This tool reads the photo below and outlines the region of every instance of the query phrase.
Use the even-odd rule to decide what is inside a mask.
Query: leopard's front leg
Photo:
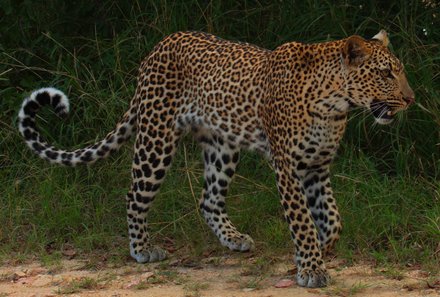
[[[303,179],[303,184],[312,216],[319,233],[319,237],[321,244],[321,249],[324,255],[332,249],[339,238],[342,229],[341,220],[331,186],[330,182],[329,165],[312,170],[308,170]]]
[[[295,246],[296,250],[297,282],[300,286],[311,287],[325,287],[329,280],[329,276],[326,270],[320,247],[320,242],[318,238],[318,232],[313,221],[312,214],[308,206],[306,193],[300,176],[296,173],[299,165],[291,160],[275,161],[275,166],[277,178],[277,184],[280,195],[282,205],[284,209],[285,217],[288,223]]]

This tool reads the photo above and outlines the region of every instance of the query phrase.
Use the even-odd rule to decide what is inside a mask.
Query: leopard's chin
[[[375,120],[378,124],[385,125],[392,123],[394,119],[393,118],[389,119],[381,118],[375,118]]]
[[[370,106],[370,110],[374,117],[376,122],[382,125],[390,124],[394,119],[394,111],[388,106],[386,102],[375,99],[371,102]]]

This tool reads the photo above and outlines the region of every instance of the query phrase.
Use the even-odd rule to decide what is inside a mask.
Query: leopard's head
[[[389,41],[387,33],[383,29],[370,40],[366,40],[361,37],[355,35],[346,39],[341,51],[342,63],[344,67],[345,87],[351,102],[353,105],[369,108],[378,123],[382,124],[386,124],[390,123],[397,112],[405,109],[414,102],[414,93],[407,81],[402,63],[389,51],[388,47]]]

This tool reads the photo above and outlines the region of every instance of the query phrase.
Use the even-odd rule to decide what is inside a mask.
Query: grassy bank
[[[49,109],[41,113],[40,128],[50,143],[67,148],[77,148],[101,138],[110,130],[126,108],[134,90],[136,73],[139,62],[159,40],[169,33],[180,30],[203,30],[231,39],[251,42],[270,49],[290,40],[313,42],[342,38],[354,33],[367,37],[373,36],[381,27],[389,30],[394,51],[406,66],[410,83],[416,92],[417,104],[400,116],[397,122],[385,127],[374,125],[371,117],[365,114],[353,114],[338,157],[333,167],[334,190],[344,221],[344,232],[337,249],[339,255],[353,259],[364,257],[384,262],[422,262],[431,265],[438,263],[440,235],[440,136],[440,62],[440,8],[423,5],[421,1],[392,1],[387,4],[361,4],[357,2],[301,1],[285,3],[242,1],[194,1],[135,1],[131,4],[121,1],[102,1],[101,5],[88,1],[76,1],[74,5],[63,1],[50,1],[44,6],[29,2],[22,3],[5,1],[3,6],[0,66],[0,254],[5,259],[33,254],[43,258],[49,249],[59,249],[67,243],[84,252],[101,251],[118,256],[128,254],[128,241],[126,231],[124,196],[130,181],[131,143],[109,159],[90,167],[66,168],[52,166],[34,156],[25,146],[16,129],[16,116],[22,99],[32,89],[51,85],[66,91],[71,99],[72,111],[67,121],[61,121]],[[201,190],[202,165],[198,148],[191,138],[187,138],[180,148],[177,158],[151,213],[151,228],[156,240],[167,237],[197,253],[220,245],[203,223],[196,206]],[[282,219],[272,171],[263,159],[251,153],[244,154],[227,203],[233,220],[242,231],[250,233],[264,252],[287,250],[292,247],[286,225]]]

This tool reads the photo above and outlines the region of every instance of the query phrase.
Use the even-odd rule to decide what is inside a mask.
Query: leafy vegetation
[[[158,41],[169,33],[181,30],[201,30],[216,34],[224,38],[249,42],[271,49],[287,41],[317,42],[342,38],[355,33],[369,38],[384,28],[390,33],[393,50],[406,66],[409,80],[415,91],[417,103],[390,126],[377,126],[367,113],[353,113],[333,171],[334,189],[344,221],[344,232],[336,251],[341,256],[354,259],[360,256],[383,262],[411,262],[438,263],[440,235],[440,21],[440,7],[429,1],[259,1],[205,1],[199,0],[167,1],[69,1],[53,0],[45,2],[4,0],[0,6],[0,24],[2,28],[0,47],[0,254],[5,258],[47,254],[47,245],[58,248],[69,242],[85,253],[102,250],[111,255],[128,254],[124,196],[130,180],[131,144],[112,157],[91,167],[66,168],[53,166],[38,158],[27,149],[16,129],[16,116],[22,100],[31,90],[50,85],[66,91],[71,99],[72,111],[67,122],[56,118],[51,110],[44,110],[38,123],[49,142],[64,148],[79,148],[101,138],[111,129],[127,107],[134,90],[138,64]],[[206,249],[219,246],[198,213],[197,203],[202,184],[202,166],[198,146],[189,136],[182,144],[175,162],[151,213],[151,228],[156,242],[165,237],[172,238],[178,246],[187,246],[199,255]],[[252,234],[262,252],[287,251],[292,248],[287,228],[282,219],[272,171],[265,160],[251,152],[243,156],[228,199],[228,206],[232,219],[241,230]]]

